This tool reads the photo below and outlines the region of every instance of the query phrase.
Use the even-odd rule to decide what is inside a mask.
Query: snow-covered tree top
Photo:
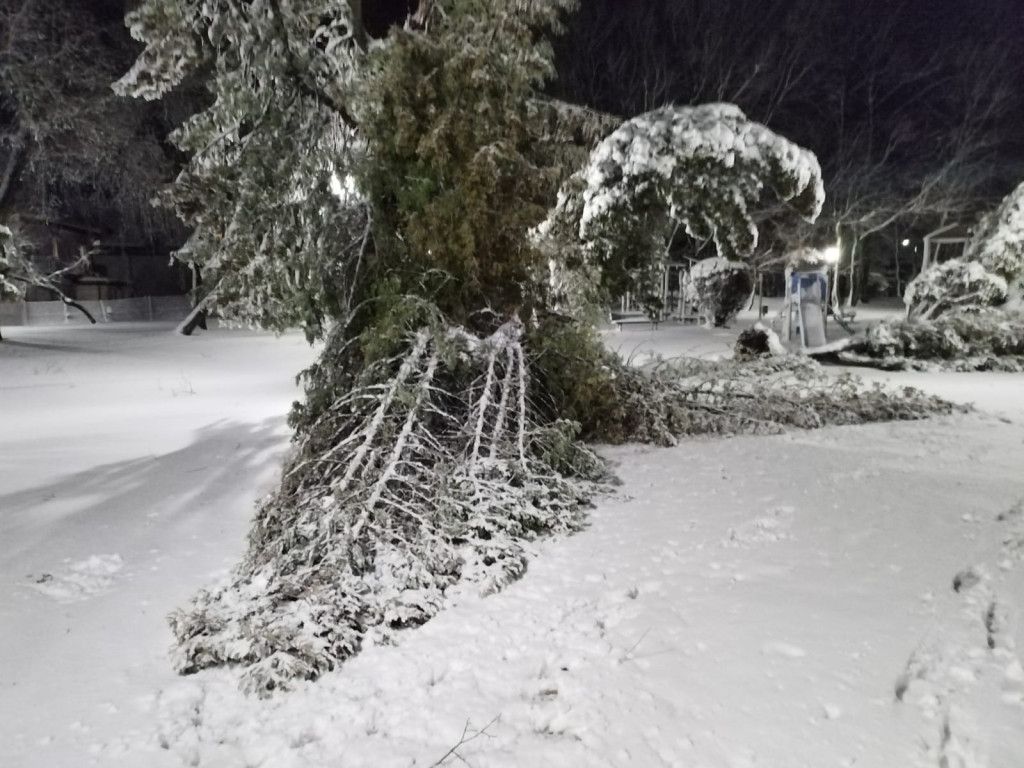
[[[766,183],[776,187],[775,191],[784,201],[800,198],[798,208],[805,217],[813,219],[820,213],[824,198],[820,166],[814,154],[775,134],[762,125],[749,121],[741,110],[733,104],[719,103],[692,107],[664,107],[629,120],[609,136],[595,149],[583,174],[586,180],[579,234],[584,237],[591,222],[604,216],[622,204],[635,184],[651,177],[660,177],[672,184],[668,201],[674,218],[693,206],[689,199],[722,184],[740,186],[741,179],[720,171],[749,167],[756,174],[744,185],[759,193]],[[682,170],[693,184],[679,189],[677,174]],[[703,172],[693,173],[689,166],[701,164]],[[740,205],[739,189],[735,189],[733,202]]]
[[[950,309],[975,309],[997,305],[1003,310],[1019,310],[1024,308],[1024,182],[1004,199],[998,208],[983,218],[960,259],[933,265],[908,284],[905,299],[911,318],[927,319]]]
[[[710,277],[714,275],[744,269],[742,264],[719,257],[712,257],[695,262],[688,272],[688,278],[692,280]]]
[[[1022,183],[1006,197],[995,211],[984,218],[974,236],[966,248],[964,256],[965,260],[979,262],[987,268],[1011,282],[1021,277],[1024,272],[1024,183]]]
[[[232,69],[232,64],[244,63],[255,88],[270,85],[287,70],[304,73],[311,89],[323,89],[325,96],[335,96],[331,92],[338,82],[348,80],[352,69],[350,56],[355,28],[348,0],[253,0],[245,4],[226,3],[216,0],[147,0],[125,18],[131,35],[147,46],[132,68],[114,87],[118,93],[149,99],[159,98],[175,87],[202,63],[219,58],[218,74],[222,77]],[[221,54],[226,50],[234,51],[235,62],[226,62]]]
[[[781,200],[809,221],[820,213],[824,199],[820,166],[813,153],[748,120],[739,108],[728,103],[691,107],[665,107],[628,120],[595,147],[587,163],[562,187],[556,207],[537,231],[538,240],[571,271],[588,270],[597,275],[603,300],[626,292],[660,294],[660,265],[678,225],[696,240],[713,240],[721,258],[736,260],[749,257],[756,247],[758,233],[751,209]]]

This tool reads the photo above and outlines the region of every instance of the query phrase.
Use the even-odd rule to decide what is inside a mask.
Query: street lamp
[[[911,240],[908,238],[904,238],[901,242],[902,247],[907,247],[911,245]]]
[[[834,245],[823,249],[822,253],[825,263],[831,265],[835,265],[838,263],[840,256],[840,249],[838,245]]]

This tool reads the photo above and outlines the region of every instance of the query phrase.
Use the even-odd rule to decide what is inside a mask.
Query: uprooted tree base
[[[330,341],[308,387],[333,387],[330,402],[299,426],[296,451],[286,467],[280,489],[260,506],[246,557],[226,583],[198,595],[190,609],[177,612],[170,621],[178,641],[177,668],[184,673],[227,662],[244,666],[242,688],[265,696],[296,679],[316,679],[370,642],[386,642],[394,630],[425,622],[440,609],[450,588],[459,583],[476,583],[484,593],[498,589],[524,572],[527,542],[541,534],[579,529],[586,508],[609,478],[600,458],[580,440],[580,423],[551,418],[550,393],[537,383],[557,381],[541,363],[552,350],[535,353],[521,323],[510,321],[483,339],[453,327],[424,327],[409,338],[401,352],[365,369],[351,388],[332,385],[331,361],[344,358],[343,334]],[[577,339],[592,376],[593,403],[610,408],[599,423],[605,438],[670,443],[687,434],[776,433],[789,426],[805,428],[893,419],[914,419],[948,411],[951,405],[911,390],[896,393],[860,387],[853,379],[827,377],[810,361],[787,358],[735,363],[691,360],[630,368],[582,333]]]

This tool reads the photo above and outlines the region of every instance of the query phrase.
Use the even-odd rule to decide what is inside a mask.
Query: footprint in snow
[[[794,522],[795,511],[794,507],[783,506],[770,509],[763,515],[729,530],[728,538],[722,542],[724,546],[737,546],[753,544],[770,543],[792,538],[789,532]]]
[[[72,603],[88,599],[107,590],[112,586],[115,574],[123,568],[122,558],[116,554],[108,555],[93,555],[78,561],[65,560],[61,570],[50,573],[44,573],[34,579],[28,586],[38,592],[60,603]]]

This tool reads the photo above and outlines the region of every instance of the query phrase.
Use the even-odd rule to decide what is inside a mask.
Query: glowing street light
[[[901,245],[904,247],[910,246],[911,242],[910,238],[905,238],[901,241]]]
[[[826,248],[822,252],[823,259],[828,264],[833,265],[837,264],[840,258],[840,249],[838,245],[834,245]]]

